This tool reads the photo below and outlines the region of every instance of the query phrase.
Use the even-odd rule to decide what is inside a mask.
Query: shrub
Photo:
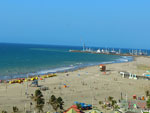
[[[20,110],[15,106],[13,106],[13,112],[18,112]]]

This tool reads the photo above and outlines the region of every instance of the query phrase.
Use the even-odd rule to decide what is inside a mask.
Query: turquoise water
[[[47,73],[52,73],[61,71],[77,69],[77,68],[105,63],[109,63],[122,62],[132,60],[132,57],[124,57],[112,55],[93,54],[85,53],[72,53],[68,51],[71,49],[77,49],[81,50],[82,48],[81,47],[63,46],[42,45],[35,45],[19,44],[15,44],[1,43],[0,46],[0,77],[1,79],[5,79],[17,77],[22,77],[27,75],[25,74],[34,75],[35,75]]]

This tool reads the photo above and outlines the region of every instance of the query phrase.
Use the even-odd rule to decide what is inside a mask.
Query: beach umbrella
[[[81,113],[81,112],[77,107],[76,105],[73,105],[63,113]]]

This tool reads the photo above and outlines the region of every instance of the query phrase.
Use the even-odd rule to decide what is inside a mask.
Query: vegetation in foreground
[[[32,101],[35,103],[35,109],[37,112],[38,113],[44,113],[44,110],[43,109],[45,105],[45,100],[43,95],[41,91],[42,90],[37,89],[39,90],[35,90],[35,94],[31,96]],[[57,97],[54,96],[56,95],[52,95],[47,103],[49,107],[50,106],[51,106],[55,112],[61,113],[64,112],[64,107],[63,109],[64,102],[62,98],[60,97],[57,98]],[[109,110],[118,111],[120,108],[117,103],[118,102],[114,99],[115,98],[110,96],[105,100],[107,101],[99,101],[99,105],[103,108],[101,109]],[[146,99],[146,106],[147,110],[150,110],[150,91],[148,90],[145,91]],[[13,112],[11,113],[20,113],[20,112],[17,106],[13,106],[12,110]],[[78,109],[82,110],[81,109],[81,105],[80,104],[76,104]],[[0,113],[8,113],[8,112],[4,110]]]

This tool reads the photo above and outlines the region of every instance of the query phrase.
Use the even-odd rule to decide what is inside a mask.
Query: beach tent
[[[78,113],[73,109],[74,108],[70,109],[67,113]]]
[[[82,113],[82,111],[78,109],[76,105],[72,105],[70,108],[67,109],[64,113]],[[71,110],[72,108],[73,110]],[[74,111],[76,111],[74,112]],[[70,110],[71,110],[71,111]]]

